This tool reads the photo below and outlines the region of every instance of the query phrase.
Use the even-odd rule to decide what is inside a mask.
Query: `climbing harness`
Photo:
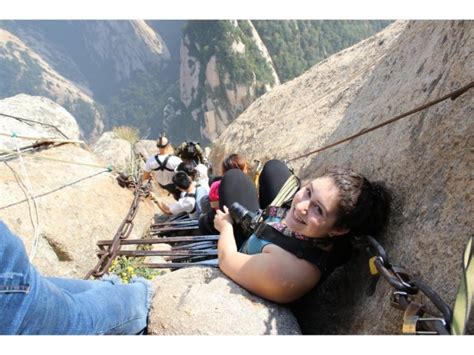
[[[259,186],[259,178],[261,174],[262,168],[263,170],[263,165],[261,161],[256,159],[255,158],[254,162],[256,165],[255,169],[254,184],[255,185],[257,190],[258,190]]]
[[[164,160],[163,162],[160,160],[158,155],[155,155],[155,159],[158,164],[158,167],[154,169],[151,170],[156,171],[164,171],[164,170],[172,172],[175,170],[167,167],[167,163],[171,155],[167,155]]]

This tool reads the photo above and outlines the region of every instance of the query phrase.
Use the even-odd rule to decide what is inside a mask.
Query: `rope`
[[[318,149],[311,151],[307,153],[288,160],[288,162],[294,161],[323,151],[346,142],[358,137],[366,134],[387,125],[402,119],[413,114],[426,109],[450,98],[454,100],[466,92],[470,89],[474,87],[474,81],[442,97],[427,103],[404,113],[381,123],[377,125],[367,128],[363,129],[357,133],[348,137]]]
[[[56,126],[51,124],[45,123],[38,121],[23,118],[6,114],[0,113],[0,116],[16,119],[16,120],[31,123],[36,123],[45,126],[51,127],[58,131],[61,135],[67,139],[69,139],[69,137],[65,134]]]
[[[33,194],[31,182],[23,160],[19,145],[17,139],[14,139],[16,146],[17,152],[19,159],[21,170],[24,177],[25,182],[22,182],[27,200],[31,198],[35,209],[36,223],[32,217],[31,206],[29,202],[28,203],[29,211],[34,230],[34,236],[32,245],[30,251],[30,260],[33,260],[36,254],[37,248],[39,243],[40,231],[41,229],[39,217],[39,209],[38,204]],[[21,181],[21,178],[16,174],[17,182]],[[20,187],[22,185],[19,183]]]
[[[39,198],[58,191],[66,187],[71,186],[80,182],[91,178],[106,172],[109,172],[109,170],[104,170],[99,172],[85,177],[74,181],[70,183],[63,185],[57,188],[47,192],[34,196],[34,198]],[[27,199],[23,199],[23,200],[15,202],[5,206],[1,207],[0,206],[0,210],[3,210],[9,208],[27,201]]]
[[[106,166],[94,164],[84,163],[75,162],[67,160],[58,159],[45,157],[29,155],[27,156],[38,160],[45,160],[59,162],[67,164],[77,165],[84,166],[99,168],[106,169],[110,172],[114,171],[113,167],[110,165]],[[0,148],[0,153],[8,153],[14,155],[19,155],[19,153],[14,151],[6,150],[1,150]]]
[[[9,137],[16,138],[31,140],[41,140],[50,142],[55,143],[69,143],[86,144],[84,141],[80,140],[62,139],[43,137],[35,137],[19,135],[14,132],[11,133],[11,134],[0,132],[0,136],[5,136]]]

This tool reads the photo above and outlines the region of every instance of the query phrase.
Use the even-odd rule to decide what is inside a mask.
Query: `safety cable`
[[[39,160],[45,160],[58,162],[68,164],[84,166],[99,168],[107,169],[110,173],[111,172],[116,170],[110,165],[106,166],[95,164],[86,163],[82,163],[66,160],[51,158],[33,155],[27,155],[27,158],[28,157]],[[8,153],[12,155],[18,155],[20,154],[14,151],[0,149],[0,153]]]
[[[0,132],[0,135],[10,137],[24,139],[29,140],[33,140],[46,141],[54,143],[71,143],[82,144],[86,144],[84,141],[80,140],[72,140],[68,138],[66,139],[61,139],[46,137],[33,137],[29,136],[19,135],[14,132],[10,133],[10,134],[2,132]]]
[[[35,209],[36,223],[32,217],[31,219],[33,224],[34,232],[33,242],[31,247],[29,256],[32,261],[36,254],[37,249],[39,242],[41,226],[40,227],[39,210],[39,204],[36,200],[33,193],[32,188],[31,182],[25,165],[22,156],[18,142],[18,139],[14,138],[14,140],[20,164],[20,166],[25,182],[17,175],[17,181],[20,180],[25,188],[24,192],[27,198],[27,199],[31,198],[33,205]],[[28,203],[29,208],[32,206]],[[32,215],[30,209],[30,216]]]
[[[25,146],[19,148],[20,152],[25,153],[36,153],[49,148],[56,147],[60,146],[67,143],[59,143],[41,142],[37,142],[31,145]],[[3,162],[11,160],[18,156],[17,151],[11,150],[1,150],[0,148],[0,162]]]
[[[40,124],[41,125],[51,127],[55,129],[57,131],[64,137],[67,139],[69,139],[69,137],[60,130],[57,126],[50,124],[42,122],[24,118],[6,114],[2,113],[0,113],[0,116],[2,116],[15,119],[19,121],[23,121],[23,122]]]
[[[474,81],[468,84],[441,97],[435,100],[429,102],[388,120],[374,126],[363,129],[357,133],[348,137],[335,142],[302,155],[286,160],[289,162],[291,162],[320,152],[341,144],[368,133],[399,120],[406,117],[418,112],[426,109],[448,99],[454,100],[466,92],[470,89],[474,87]]]
[[[47,195],[58,191],[66,187],[67,187],[71,186],[80,182],[91,178],[101,174],[104,173],[109,172],[108,168],[107,170],[103,170],[96,173],[79,179],[67,184],[61,186],[57,188],[47,192],[34,196],[36,198],[42,197]],[[22,203],[26,201],[27,201],[27,199],[23,199],[23,200],[15,202],[5,206],[1,207],[0,206],[0,210],[6,209]]]
[[[31,223],[33,225],[34,233],[33,242],[31,247],[29,256],[31,260],[33,259],[36,254],[37,248],[39,244],[40,230],[39,232],[40,225],[38,204],[32,193],[28,188],[17,172],[5,161],[5,164],[12,172],[18,184],[25,195],[27,197],[26,200],[28,207],[28,211]],[[30,201],[30,199],[33,203],[33,207]],[[34,215],[32,209],[34,209]]]

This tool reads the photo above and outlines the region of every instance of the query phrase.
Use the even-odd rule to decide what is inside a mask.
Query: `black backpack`
[[[155,159],[159,166],[156,168],[151,170],[158,171],[162,171],[166,170],[172,172],[175,170],[167,167],[167,163],[171,155],[166,156],[166,157],[162,163],[156,154],[155,157]]]
[[[187,142],[185,148],[184,146],[184,150],[183,154],[185,157],[185,158],[194,160],[194,159],[198,158],[198,151],[197,144],[199,143],[193,142]]]

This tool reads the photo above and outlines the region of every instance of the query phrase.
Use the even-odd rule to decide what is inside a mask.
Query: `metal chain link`
[[[121,240],[128,238],[132,231],[134,226],[133,221],[138,211],[138,208],[141,197],[146,194],[146,188],[141,187],[141,177],[135,185],[134,196],[131,206],[127,215],[119,227],[113,239],[112,243],[101,257],[95,267],[87,273],[84,279],[88,279],[92,276],[96,278],[103,276],[109,269],[120,248],[120,244]]]
[[[358,247],[365,247],[368,254],[370,255],[369,264],[370,271],[372,275],[377,277],[382,276],[394,289],[391,301],[394,307],[404,311],[404,322],[402,330],[404,334],[449,334],[450,325],[452,321],[452,312],[450,308],[434,290],[419,278],[412,278],[406,270],[399,266],[393,265],[390,262],[387,253],[380,243],[371,236],[356,239],[356,243]],[[428,298],[435,307],[442,315],[441,317],[432,314],[423,303],[423,297]]]

